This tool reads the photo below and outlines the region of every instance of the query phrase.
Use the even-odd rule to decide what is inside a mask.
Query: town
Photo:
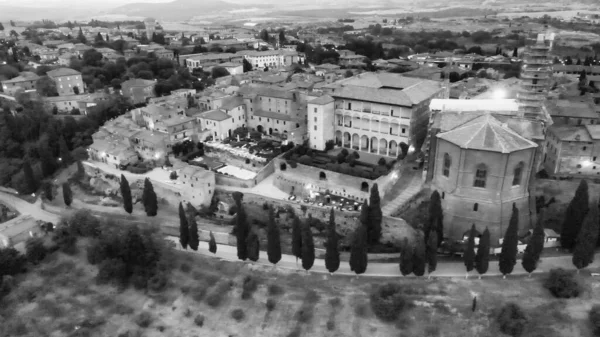
[[[600,92],[595,83],[600,80],[600,11],[573,11],[567,16],[531,12],[503,14],[483,9],[457,13],[451,10],[410,14],[349,15],[297,23],[273,19],[178,25],[160,18],[27,21],[17,17],[0,21],[0,319],[0,336],[378,336],[600,336],[600,304],[594,278],[600,275],[596,249],[600,241]]]

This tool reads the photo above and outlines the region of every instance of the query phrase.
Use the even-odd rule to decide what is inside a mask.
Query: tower
[[[155,31],[156,24],[156,20],[153,18],[146,18],[144,21],[146,33],[146,38],[147,36],[148,40],[151,40],[153,35]]]
[[[543,120],[547,119],[543,106],[547,97],[547,93],[551,83],[552,71],[552,61],[549,54],[553,44],[554,38],[554,34],[538,34],[536,41],[525,50],[521,72],[520,87],[517,96],[517,100],[519,104],[519,109],[520,115],[526,118]]]

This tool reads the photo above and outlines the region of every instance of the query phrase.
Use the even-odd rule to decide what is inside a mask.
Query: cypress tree
[[[120,189],[123,200],[123,205],[126,212],[130,214],[132,213],[132,196],[130,186],[125,176],[122,173],[120,181]]]
[[[544,237],[543,216],[541,211],[538,216],[538,220],[533,232],[526,247],[522,260],[522,265],[525,270],[530,274],[537,268],[537,265],[544,246]]]
[[[499,258],[499,269],[501,273],[505,276],[512,273],[514,266],[516,263],[517,252],[518,238],[518,226],[519,212],[515,204],[513,204],[512,214],[510,220],[509,225],[505,233]]]
[[[208,245],[209,245],[209,252],[216,254],[217,250],[217,246],[215,238],[211,230],[210,233],[210,237]]]
[[[197,251],[199,246],[199,239],[198,228],[197,223],[195,219],[195,214],[191,212],[188,212],[188,218],[189,240],[188,244],[192,250]]]
[[[358,276],[366,271],[368,261],[367,252],[367,228],[363,224],[359,224],[353,235],[352,243],[349,262],[351,271],[354,271]]]
[[[381,236],[382,226],[381,228],[383,217],[381,207],[381,201],[378,189],[377,182],[372,186],[369,201],[369,222],[367,230],[368,243],[372,245],[377,244],[379,241]]]
[[[579,270],[585,268],[594,261],[595,248],[598,236],[599,225],[598,221],[598,210],[597,203],[593,202],[593,207],[589,210],[575,244],[572,261],[575,267]]]
[[[365,199],[361,208],[361,212],[359,216],[359,220],[362,225],[367,226],[369,219],[369,206],[366,199]]]
[[[574,248],[575,241],[581,229],[582,224],[589,209],[589,203],[588,186],[587,182],[584,178],[580,183],[573,198],[567,208],[562,226],[561,237],[561,245],[564,249],[568,249],[570,250]]]
[[[338,270],[340,263],[340,258],[338,248],[338,239],[336,231],[335,216],[333,207],[332,209],[331,207],[328,228],[326,247],[325,261],[325,265],[327,269],[331,274]]]
[[[475,254],[475,235],[476,231],[474,223],[469,232],[469,237],[467,242],[467,246],[463,256],[466,269],[467,273],[466,277],[468,277],[468,273],[473,270],[474,266]]]
[[[42,173],[45,178],[53,174],[56,170],[56,159],[52,156],[52,152],[46,144],[42,144],[38,151],[39,151],[41,168]]]
[[[516,46],[513,51],[513,52],[512,56],[516,58],[517,56],[518,58],[518,50]]]
[[[314,263],[315,258],[315,254],[313,238],[311,230],[308,222],[302,226],[302,245],[301,249],[302,255],[302,267],[307,271],[311,269]]]
[[[267,251],[268,259],[272,264],[276,264],[280,261],[282,256],[280,238],[280,234],[279,227],[276,225],[275,220],[274,212],[272,206],[269,206],[269,220],[267,236]]]
[[[237,212],[235,221],[236,227],[236,236],[237,254],[239,259],[245,261],[248,257],[247,244],[247,240],[249,233],[249,227],[247,221],[247,217],[242,202],[243,194],[239,192],[235,192],[233,195],[234,200],[236,204]]]
[[[189,241],[189,232],[187,218],[186,214],[183,207],[182,203],[180,201],[179,208],[180,230],[180,243],[184,249],[188,249],[187,248]]]
[[[405,236],[403,243],[401,252],[400,263],[399,267],[401,272],[404,277],[412,273],[413,269],[413,248],[410,244],[407,238]]]
[[[293,217],[292,230],[292,253],[296,258],[296,262],[302,258],[302,226],[299,218],[294,213]]]
[[[60,161],[64,167],[72,163],[73,159],[70,151],[63,136],[61,135],[59,139],[59,147]]]
[[[249,234],[247,238],[247,247],[248,259],[255,262],[259,259],[260,245],[259,238],[254,228],[250,229]]]
[[[36,179],[29,161],[27,159],[23,165],[24,181],[23,192],[27,194],[34,193],[36,192],[38,187],[38,183]]]
[[[153,186],[149,178],[145,178],[144,184],[144,188],[142,196],[142,199],[147,216],[156,216],[158,207],[157,200],[157,196],[153,188]]]
[[[480,239],[477,253],[475,259],[475,267],[480,275],[480,277],[487,272],[489,265],[490,236],[489,230],[486,228],[482,235]]]
[[[436,270],[437,264],[437,255],[438,243],[437,232],[434,230],[432,230],[429,235],[427,243],[427,247],[426,252],[427,257],[428,271],[429,275]]]
[[[424,233],[419,231],[416,236],[414,251],[413,256],[413,261],[412,265],[415,276],[423,276],[425,272],[426,262],[426,250],[424,238]]]
[[[438,191],[436,190],[432,192],[430,199],[428,219],[424,228],[426,240],[428,241],[428,236],[433,229],[437,232],[438,242],[438,246],[440,245],[443,239],[443,212],[441,202],[441,197]]]
[[[70,188],[70,186],[68,182],[66,182],[62,184],[63,199],[66,206],[70,206],[73,200],[72,196],[72,192]]]

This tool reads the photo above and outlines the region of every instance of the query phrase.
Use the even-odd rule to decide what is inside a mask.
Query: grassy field
[[[597,284],[588,278],[580,278],[586,289],[581,299],[556,300],[542,287],[540,278],[478,279],[416,279],[384,280],[292,272],[240,263],[225,262],[188,253],[177,252],[173,257],[174,270],[166,292],[156,294],[145,294],[132,289],[121,290],[105,285],[97,285],[94,279],[97,268],[88,264],[85,255],[85,241],[81,241],[78,255],[71,256],[56,252],[26,274],[17,276],[18,286],[0,305],[0,336],[171,336],[175,337],[198,336],[367,336],[372,337],[405,336],[501,336],[494,319],[494,313],[504,302],[516,302],[524,308],[529,319],[524,336],[592,336],[587,321],[587,312],[600,294]],[[374,317],[368,297],[374,287],[391,281],[400,283],[405,297],[412,303],[395,322],[385,323]],[[471,312],[473,296],[477,296],[477,311]],[[243,283],[248,282],[244,296]]]

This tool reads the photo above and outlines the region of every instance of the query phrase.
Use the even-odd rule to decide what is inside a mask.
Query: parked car
[[[296,199],[296,196],[295,195],[291,195],[288,197],[289,198],[287,199],[292,201]]]

